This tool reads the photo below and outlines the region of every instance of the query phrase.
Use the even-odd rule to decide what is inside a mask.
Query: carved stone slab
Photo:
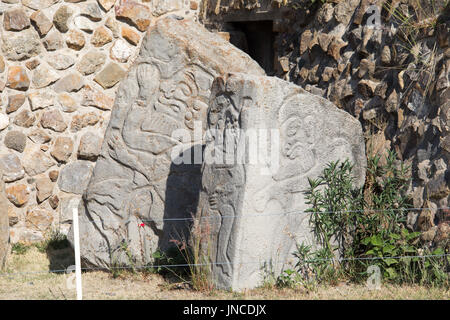
[[[206,238],[210,237],[209,253],[213,263],[212,272],[213,280],[218,287],[236,290],[256,287],[262,283],[265,272],[273,272],[276,276],[293,261],[296,242],[315,245],[309,225],[309,214],[303,212],[307,209],[304,192],[308,186],[308,177],[317,178],[328,162],[349,159],[354,165],[355,184],[361,186],[364,182],[366,163],[364,141],[360,124],[357,120],[325,99],[309,93],[297,86],[277,78],[239,74],[232,74],[227,77],[219,77],[214,81],[208,114],[208,127],[202,172],[202,188],[197,215],[201,218],[202,233]]]
[[[126,78],[120,84],[100,155],[80,208],[80,237],[82,258],[85,264],[103,267],[126,265],[145,265],[153,261],[152,253],[159,247],[165,249],[172,238],[177,238],[185,231],[189,221],[177,220],[191,217],[197,208],[200,182],[202,131],[206,124],[206,113],[212,81],[215,77],[231,71],[264,75],[263,70],[249,56],[194,21],[180,19],[175,16],[160,19],[149,28],[143,41],[139,55]],[[175,147],[182,156],[196,149],[200,157],[200,164],[179,164],[172,152]],[[200,125],[199,134],[194,135],[193,130],[197,120]],[[178,137],[177,132],[187,132],[188,139]]]

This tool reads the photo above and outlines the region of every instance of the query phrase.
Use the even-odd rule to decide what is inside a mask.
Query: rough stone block
[[[208,113],[208,127],[202,172],[202,185],[197,216],[200,220],[201,234],[209,229],[213,280],[218,287],[236,290],[255,287],[262,284],[264,271],[272,271],[277,277],[284,268],[293,268],[291,264],[296,243],[316,245],[309,226],[309,214],[303,212],[309,207],[305,202],[305,191],[308,187],[308,178],[317,178],[328,162],[349,159],[354,165],[355,184],[360,186],[364,183],[366,162],[364,141],[360,123],[350,115],[323,98],[309,93],[295,85],[277,78],[236,74],[232,74],[227,77],[219,77],[214,81]]]
[[[200,183],[200,165],[174,165],[171,156],[174,147],[190,150],[195,145],[201,145],[201,129],[200,138],[183,144],[172,137],[176,130],[183,129],[191,136],[195,120],[204,123],[211,85],[214,77],[232,71],[264,75],[263,70],[246,54],[192,20],[179,20],[175,18],[162,18],[149,28],[143,40],[139,56],[118,89],[102,148],[80,210],[81,219],[88,216],[93,223],[80,223],[81,253],[87,265],[107,267],[113,262],[126,264],[130,261],[120,249],[125,241],[138,266],[153,262],[152,254],[159,246],[165,249],[171,237],[176,237],[175,224],[163,223],[162,218],[188,218],[195,213]],[[186,221],[177,222],[185,229]]]

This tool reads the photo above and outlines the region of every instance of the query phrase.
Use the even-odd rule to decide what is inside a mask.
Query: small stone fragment
[[[38,10],[31,15],[30,18],[36,29],[41,37],[45,36],[50,30],[53,26],[53,24],[42,11]]]
[[[92,33],[96,27],[96,24],[93,22],[88,18],[84,16],[76,16],[74,19],[74,26],[78,29],[88,33]]]
[[[62,48],[64,44],[64,41],[61,35],[58,31],[52,31],[44,38],[43,43],[47,51],[53,51],[58,50]]]
[[[8,214],[9,226],[11,227],[15,225],[19,222],[19,217],[15,210],[14,211],[14,207],[10,206],[8,209]]]
[[[59,79],[59,75],[53,70],[49,68],[45,65],[40,65],[40,66],[36,68],[33,72],[32,77],[32,81],[33,87],[39,89],[39,88],[43,88],[58,80]]]
[[[96,47],[100,47],[112,41],[112,37],[108,30],[105,27],[101,26],[95,30],[92,37],[91,38],[91,43]]]
[[[88,75],[96,72],[102,67],[105,62],[106,58],[105,54],[99,51],[95,50],[91,50],[85,54],[80,61],[77,66],[78,71],[84,75]]]
[[[24,156],[22,162],[24,168],[26,173],[30,176],[34,176],[44,172],[54,165],[54,162],[50,156],[38,149],[34,151],[31,150],[24,153]]]
[[[131,28],[128,27],[124,25],[123,27],[122,25],[122,37],[128,41],[130,43],[134,45],[136,45],[139,43],[140,39],[140,35],[135,31]]]
[[[398,98],[396,90],[394,89],[391,93],[386,101],[385,105],[386,111],[390,113],[395,112],[397,111],[398,107]]]
[[[29,79],[26,71],[24,67],[18,66],[10,66],[8,69],[7,81],[6,86],[12,89],[21,90],[26,91],[29,87],[30,83],[30,79]]]
[[[79,159],[83,159],[87,160],[94,161],[96,160],[99,154],[101,148],[102,142],[102,138],[95,134],[91,132],[87,132],[81,137],[77,155]]]
[[[40,122],[43,128],[47,128],[57,132],[63,132],[67,127],[67,126],[61,114],[58,110],[50,110],[52,111],[47,111],[43,113],[42,117]]]
[[[381,53],[381,59],[382,63],[386,64],[390,64],[391,62],[391,52],[389,47],[388,46],[384,46]]]
[[[328,48],[328,52],[327,53],[331,56],[337,61],[338,61],[341,56],[340,55],[340,51],[343,47],[347,46],[348,42],[346,42],[339,38],[335,38],[330,44]]]
[[[67,137],[58,137],[55,141],[51,155],[59,162],[67,162],[73,151],[73,142],[71,138]]]
[[[81,104],[84,106],[92,106],[98,108],[102,110],[111,110],[114,103],[114,99],[105,94],[101,91],[92,88],[88,85],[85,85],[83,91],[83,99]]]
[[[115,6],[115,10],[116,18],[122,19],[128,22],[134,26],[141,31],[145,31],[150,24],[151,14],[150,9],[145,5],[136,2],[131,0],[120,0],[118,5]]]
[[[362,59],[360,62],[358,73],[358,77],[361,78],[362,78],[367,74],[369,77],[370,78],[372,77],[375,70],[375,63],[373,60],[369,59]]]
[[[95,21],[99,21],[103,18],[103,14],[99,6],[94,2],[89,2],[91,3],[82,4],[80,13],[84,16],[88,17],[90,20]]]
[[[27,185],[21,184],[17,184],[19,185],[14,185],[7,188],[5,190],[6,195],[9,201],[15,205],[15,206],[20,207],[24,205],[28,200],[30,191]]]
[[[92,165],[87,161],[83,161],[79,160],[68,164],[61,170],[58,181],[58,185],[60,189],[65,192],[73,193],[78,194],[82,194],[85,190],[89,182],[90,177],[92,172]]]
[[[112,59],[122,63],[126,63],[134,51],[132,47],[127,44],[127,42],[121,39],[117,39],[114,43],[110,50],[110,54]]]
[[[33,59],[28,61],[25,63],[26,67],[30,70],[33,70],[40,65],[40,61],[37,59]]]
[[[52,181],[46,176],[42,176],[44,177],[37,178],[36,181],[36,187],[37,193],[36,191],[37,202],[40,203],[47,199],[48,198],[52,195],[54,187]]]
[[[19,126],[26,128],[33,126],[36,119],[35,115],[28,110],[26,109],[24,110],[22,110],[14,119],[13,123]]]
[[[60,103],[62,111],[69,113],[76,111],[78,107],[77,101],[68,93],[63,92],[58,95],[58,102]]]
[[[69,6],[63,5],[56,11],[53,17],[53,23],[58,30],[63,33],[67,32],[69,29],[68,25],[68,21],[71,16],[74,12],[68,7]]]
[[[23,152],[26,146],[26,135],[23,133],[19,131],[9,131],[6,135],[4,139],[4,143],[6,147],[17,151],[21,153]]]
[[[313,35],[310,30],[305,30],[302,34],[300,39],[300,43],[299,52],[301,56],[309,47],[309,44],[312,39]]]
[[[111,88],[112,87],[116,84],[125,76],[126,72],[126,71],[117,64],[111,62],[94,78],[94,82],[95,81],[99,84],[105,89]]]
[[[372,97],[374,95],[376,88],[377,87],[379,83],[371,80],[361,80],[358,84],[358,91],[366,98]]]
[[[24,94],[16,94],[14,95],[9,95],[8,98],[8,104],[6,108],[6,113],[10,113],[15,111],[19,109],[24,103],[26,98],[26,95]]]
[[[102,8],[106,11],[109,11],[114,5],[116,1],[117,0],[98,0],[98,2]]]
[[[81,115],[76,115],[72,118],[71,127],[71,131],[74,132],[78,131],[87,126],[92,126],[96,124],[100,120],[98,116],[95,112],[91,112]]]
[[[54,195],[50,197],[48,201],[49,201],[49,203],[52,208],[53,209],[57,209],[57,208],[59,204],[59,197],[56,195]]]
[[[13,182],[21,179],[24,177],[25,173],[19,158],[16,154],[12,153],[8,153],[8,154],[0,156],[0,168],[3,173],[3,181],[8,182]]]
[[[75,64],[75,60],[72,56],[60,52],[53,54],[49,55],[46,61],[51,66],[55,69],[58,70],[64,70],[70,67]]]
[[[46,90],[42,90],[40,91],[36,91],[29,94],[28,97],[31,110],[34,111],[34,110],[47,108],[54,105],[54,97],[52,93],[50,91]]]
[[[398,84],[401,90],[403,90],[405,85],[404,83],[404,79],[403,76],[405,72],[405,70],[403,70],[399,72],[397,76],[398,80]]]
[[[52,182],[56,182],[58,178],[59,174],[59,171],[57,170],[51,170],[49,173],[49,177]]]
[[[321,48],[324,52],[327,52],[328,50],[328,48],[332,40],[332,36],[326,33],[319,33],[318,37],[318,41]]]
[[[111,30],[114,38],[115,38],[119,37],[120,33],[120,27],[118,22],[111,16],[109,16],[106,21],[105,24],[105,26]]]
[[[30,21],[26,13],[23,9],[19,8],[21,9],[14,9],[4,12],[3,17],[4,29],[10,31],[20,31],[29,27],[30,25]]]
[[[85,43],[85,38],[83,34],[79,31],[75,30],[71,30],[67,35],[66,42],[67,46],[72,49],[75,50],[79,51],[80,50],[84,47]]]
[[[41,144],[49,142],[51,139],[51,137],[43,130],[38,128],[28,135],[28,138],[32,141],[37,144]]]
[[[55,92],[72,92],[79,91],[83,86],[83,79],[79,73],[72,73],[62,78],[56,82],[53,88]]]

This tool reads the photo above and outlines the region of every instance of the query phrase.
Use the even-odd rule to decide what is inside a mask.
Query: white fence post
[[[78,208],[73,208],[73,221],[74,243],[75,259],[76,273],[76,282],[77,300],[82,300],[82,291],[81,268],[80,250],[79,231]]]

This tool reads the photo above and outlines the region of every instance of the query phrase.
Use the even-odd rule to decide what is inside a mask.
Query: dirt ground
[[[158,274],[128,273],[122,273],[119,277],[115,278],[108,272],[95,271],[82,273],[83,291],[83,298],[95,300],[126,299],[161,299],[165,300],[180,299],[196,300],[231,299],[268,299],[272,300],[281,299],[409,299],[437,299],[450,300],[450,288],[429,288],[417,286],[399,286],[383,285],[380,290],[369,290],[365,285],[343,284],[334,287],[328,286],[320,287],[313,291],[308,291],[302,288],[297,290],[287,289],[261,288],[241,293],[237,293],[215,290],[211,292],[198,292],[178,283],[170,283]],[[49,299],[53,300],[76,299],[76,293],[72,281],[71,275],[61,274],[39,273],[37,272],[49,269],[49,262],[45,253],[40,253],[35,247],[24,254],[11,254],[6,272],[0,275],[0,299]]]

